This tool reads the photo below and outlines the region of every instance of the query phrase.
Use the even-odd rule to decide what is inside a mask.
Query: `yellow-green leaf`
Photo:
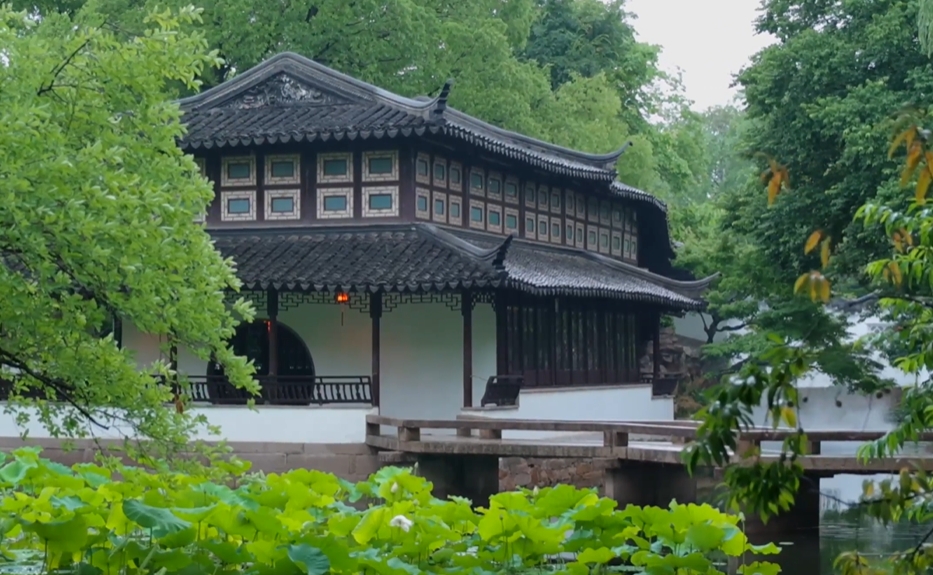
[[[822,230],[817,230],[812,232],[805,244],[805,254],[808,254],[814,250],[819,243],[822,238]]]
[[[821,248],[821,259],[822,267],[825,268],[828,266],[830,259],[830,243],[831,238],[827,237],[823,242]]]
[[[916,188],[915,195],[915,199],[917,203],[924,203],[931,181],[931,174],[930,170],[933,169],[932,165],[926,165],[921,171]]]
[[[781,418],[789,427],[796,428],[797,426],[796,414],[794,409],[788,406],[784,406],[781,410]]]
[[[799,294],[806,288],[810,275],[806,273],[800,276],[796,281],[794,287],[794,293]]]

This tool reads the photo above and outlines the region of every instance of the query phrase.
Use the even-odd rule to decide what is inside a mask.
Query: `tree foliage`
[[[225,306],[223,291],[240,286],[229,263],[220,257],[202,226],[193,222],[213,196],[210,184],[199,176],[194,162],[177,148],[176,140],[182,133],[179,108],[167,99],[167,83],[179,82],[196,89],[198,76],[217,61],[200,36],[177,31],[198,17],[196,10],[156,13],[146,20],[145,34],[127,38],[100,24],[95,14],[48,15],[41,20],[0,7],[0,87],[0,256],[0,291],[4,299],[0,312],[0,377],[12,384],[9,407],[21,416],[33,413],[53,434],[84,435],[97,430],[94,423],[117,425],[124,434],[159,440],[149,448],[171,450],[186,446],[188,433],[204,422],[163,406],[174,396],[148,373],[138,371],[135,359],[106,332],[116,317],[171,345],[183,346],[204,359],[215,355],[237,385],[253,386],[244,360],[234,357],[224,340],[233,333],[235,319]],[[168,376],[170,366],[158,362],[151,371]],[[248,318],[250,309],[240,304],[237,312]]]

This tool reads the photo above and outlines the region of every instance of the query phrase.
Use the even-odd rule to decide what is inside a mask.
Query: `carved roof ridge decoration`
[[[502,263],[514,236],[509,235],[500,244],[488,249],[484,249],[445,230],[434,224],[426,223],[416,223],[415,226],[430,235],[437,241],[457,250],[461,250],[466,254],[487,263],[504,272]]]
[[[664,287],[692,299],[701,299],[708,288],[722,275],[718,272],[706,278],[694,280],[679,280],[663,276],[631,264],[610,258],[602,254],[580,250],[588,257],[606,265],[610,266]]]
[[[609,183],[616,177],[615,164],[628,145],[605,154],[592,154],[564,147],[495,126],[446,106],[452,83],[448,80],[435,98],[407,98],[346,75],[295,53],[283,52],[233,78],[200,94],[179,100],[188,133],[179,141],[183,148],[191,149],[323,140],[331,138],[391,138],[429,133],[446,135],[495,153],[558,174]]]
[[[639,201],[643,201],[651,204],[666,214],[668,210],[667,204],[663,201],[652,194],[629,185],[617,180],[611,183],[610,188],[612,195],[625,199]]]

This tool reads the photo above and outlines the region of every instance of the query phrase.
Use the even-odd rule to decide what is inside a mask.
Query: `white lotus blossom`
[[[398,492],[399,487],[397,482],[394,482],[391,488],[391,493],[395,494],[396,493]]]
[[[538,486],[535,486],[533,490],[533,496],[537,497],[539,493],[539,489]]]
[[[403,515],[397,515],[389,523],[390,527],[394,527],[402,529],[404,532],[408,532],[413,525],[412,521]]]

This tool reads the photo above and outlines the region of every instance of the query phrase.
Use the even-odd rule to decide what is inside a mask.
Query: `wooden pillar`
[[[277,322],[278,308],[278,291],[271,287],[267,292],[268,337],[269,355],[268,375],[273,377],[278,375],[279,370],[277,337],[278,335]]]
[[[660,378],[661,355],[660,346],[661,314],[657,313],[652,316],[654,318],[653,335],[653,351],[652,355],[653,365],[653,379],[656,383]]]
[[[468,290],[461,291],[461,307],[463,323],[463,407],[473,407],[473,385],[472,378],[473,374],[472,331],[472,310],[473,306],[472,297],[472,293]]]
[[[371,335],[372,335],[371,346],[372,365],[371,368],[371,391],[373,406],[379,407],[380,403],[380,367],[381,363],[380,354],[381,345],[380,341],[381,331],[381,319],[383,310],[382,301],[383,303],[382,292],[371,294],[370,299]]]
[[[495,294],[495,300],[494,309],[496,316],[496,339],[497,361],[497,375],[509,375],[509,344],[507,295],[502,290],[498,290]]]

